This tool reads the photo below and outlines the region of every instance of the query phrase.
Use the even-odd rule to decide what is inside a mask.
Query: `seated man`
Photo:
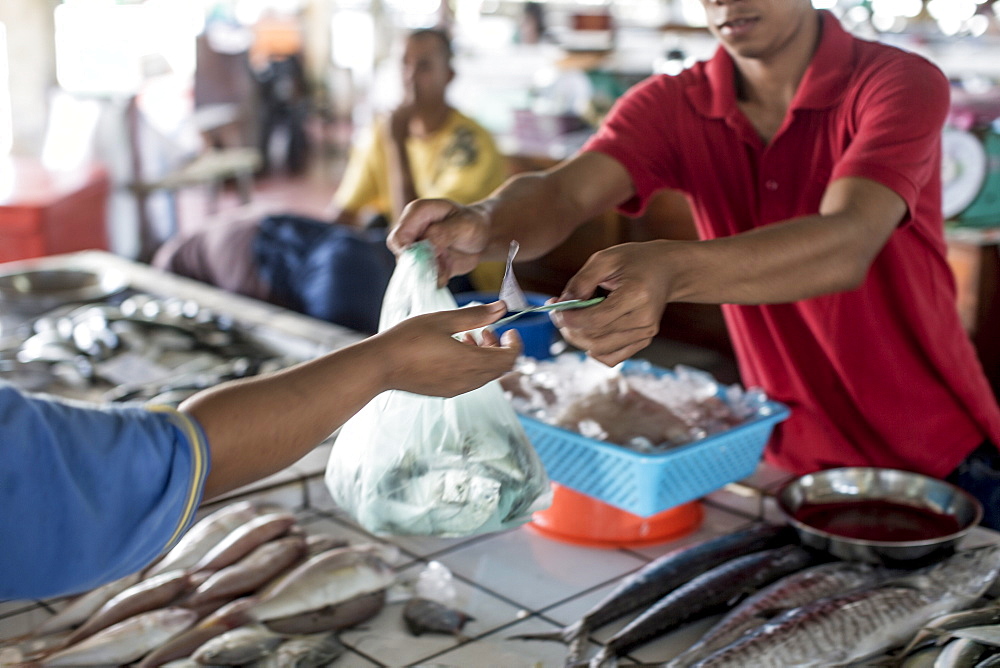
[[[417,30],[407,37],[402,60],[404,99],[387,118],[379,119],[354,149],[328,212],[331,223],[287,214],[208,227],[202,232],[166,243],[153,259],[154,266],[365,332],[376,331],[382,297],[395,261],[385,244],[387,222],[397,219],[404,206],[415,198],[442,198],[468,203],[484,197],[501,184],[505,175],[503,159],[487,130],[446,103],[445,92],[454,75],[449,38],[439,30]],[[503,265],[496,263],[478,268],[455,289],[498,290]]]

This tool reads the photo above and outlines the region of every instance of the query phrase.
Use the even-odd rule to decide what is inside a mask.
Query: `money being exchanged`
[[[490,325],[490,330],[507,324],[526,314],[541,312],[549,312],[583,308],[594,305],[604,300],[603,296],[583,300],[579,299],[561,301],[537,306],[530,306],[524,293],[517,281],[512,268],[514,258],[519,249],[518,241],[511,240],[505,270],[499,294],[499,298],[505,302],[511,314]]]

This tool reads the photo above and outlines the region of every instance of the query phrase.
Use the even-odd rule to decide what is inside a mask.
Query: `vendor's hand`
[[[439,199],[420,199],[412,202],[405,207],[398,222],[388,237],[388,247],[397,255],[417,241],[426,240],[434,247],[438,266],[438,286],[444,286],[451,277],[468,273],[478,265],[489,241],[489,225],[486,214],[476,206],[463,206],[449,200]]]
[[[598,287],[611,292],[603,302],[591,307],[554,313],[553,320],[566,340],[587,352],[590,357],[612,366],[630,357],[647,346],[658,332],[669,291],[669,265],[660,251],[664,242],[626,243],[591,255],[583,267],[567,284],[559,300],[591,298]]]
[[[378,335],[382,349],[381,359],[386,376],[386,387],[425,395],[449,397],[473,390],[511,370],[522,349],[521,341],[514,330],[507,330],[499,342],[493,332],[484,332],[483,343],[477,346],[467,338],[465,342],[458,340],[452,335],[483,327],[496,321],[506,313],[506,306],[500,301],[489,304],[415,316]]]

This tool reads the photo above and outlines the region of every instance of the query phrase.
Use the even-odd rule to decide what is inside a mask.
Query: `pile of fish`
[[[722,617],[689,649],[661,665],[667,668],[708,668],[758,666],[829,666],[876,660],[866,665],[941,666],[1000,665],[1000,604],[983,604],[983,597],[1000,575],[1000,545],[961,551],[935,564],[912,571],[835,560],[800,547],[789,528],[758,523],[750,528],[668,553],[632,574],[578,621],[554,633],[515,636],[519,639],[560,641],[569,645],[566,666],[613,666],[621,656],[688,623],[722,613]],[[589,661],[584,655],[592,631],[635,612],[641,613],[611,637]]]
[[[307,535],[290,512],[246,501],[230,504],[198,521],[173,549],[143,571],[82,594],[24,638],[0,650],[0,663],[36,666],[127,665],[136,662],[141,667],[194,665],[326,666],[344,651],[336,632],[363,622],[380,613],[396,574],[389,564],[395,557],[391,547],[373,544],[351,545],[330,535]]]
[[[200,306],[192,300],[154,297],[146,294],[132,294],[117,304],[92,304],[61,307],[25,323],[16,345],[0,350],[0,375],[29,391],[49,391],[54,383],[73,388],[112,387],[99,398],[103,401],[141,400],[161,404],[176,405],[195,392],[225,380],[253,375],[286,366],[292,362],[254,341],[232,319]]]

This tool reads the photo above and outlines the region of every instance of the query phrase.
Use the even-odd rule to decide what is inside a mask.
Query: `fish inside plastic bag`
[[[393,389],[376,397],[341,428],[328,461],[325,480],[334,501],[364,528],[377,534],[404,535],[463,536],[514,527],[529,520],[533,512],[546,508],[551,501],[551,486],[542,464],[497,381],[493,381],[478,389],[452,398],[427,397]],[[411,316],[458,307],[449,290],[437,287],[436,265],[432,247],[421,242],[402,253],[385,293],[379,326],[380,332]]]

